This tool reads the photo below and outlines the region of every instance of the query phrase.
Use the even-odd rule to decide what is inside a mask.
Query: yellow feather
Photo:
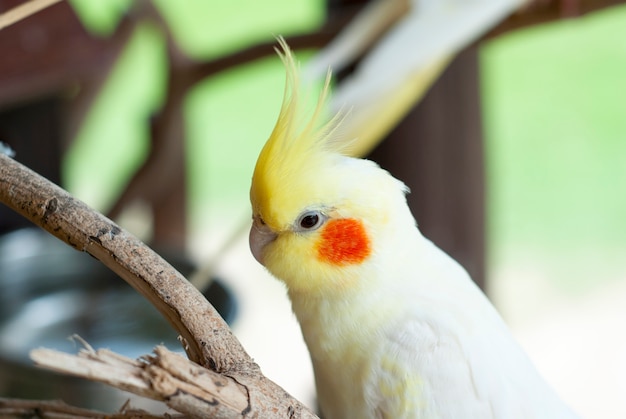
[[[335,116],[325,123],[325,106],[330,84],[330,71],[328,74],[317,103],[312,113],[307,112],[301,99],[298,94],[300,90],[299,66],[284,39],[280,37],[278,41],[282,49],[277,51],[286,68],[286,84],[281,109],[274,129],[259,156],[254,172],[250,195],[254,212],[260,214],[264,221],[276,231],[283,231],[292,219],[293,213],[302,202],[312,198],[310,190],[304,190],[291,182],[296,179],[301,181],[312,175],[311,171],[322,167],[322,162],[327,160],[340,149],[341,145],[331,139],[339,117]],[[289,196],[281,199],[279,191],[289,190]]]

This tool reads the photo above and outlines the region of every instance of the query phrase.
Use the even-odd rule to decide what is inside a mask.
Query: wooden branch
[[[247,406],[244,411],[230,410],[231,416],[222,415],[217,417],[253,416],[264,417],[315,418],[313,413],[281,388],[263,375],[220,316],[201,294],[176,270],[139,240],[62,189],[5,155],[0,154],[0,201],[77,250],[84,251],[95,257],[119,275],[151,302],[179,333],[185,350],[192,361],[219,374],[222,378],[238,385],[245,390]],[[222,405],[231,406],[231,401],[216,398],[215,403],[204,415],[210,416],[224,410]]]
[[[0,30],[4,28],[20,21],[62,0],[30,0],[0,15]]]
[[[118,413],[107,413],[71,406],[61,401],[39,401],[18,399],[4,398],[0,397],[0,417],[4,419],[40,418],[45,419],[84,419],[88,418],[93,419],[163,419],[163,416],[156,416],[142,410],[127,408],[127,406],[123,406]],[[182,418],[184,416],[176,415],[169,415],[169,418],[174,419]]]
[[[556,21],[568,18],[575,18],[604,9],[624,4],[625,0],[530,0],[519,12],[510,16],[495,27],[483,38],[487,39],[492,38],[512,31],[532,26]]]

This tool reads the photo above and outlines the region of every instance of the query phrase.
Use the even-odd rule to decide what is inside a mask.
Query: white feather
[[[358,287],[340,295],[320,297],[290,293],[293,309],[300,323],[314,366],[319,402],[325,419],[367,418],[472,419],[570,419],[576,417],[544,381],[516,341],[491,303],[457,262],[421,235],[403,198],[403,190],[373,199],[387,202],[389,223],[374,233],[376,253],[361,267]],[[381,175],[393,178],[381,170]]]
[[[424,94],[445,68],[452,57],[518,8],[527,0],[374,0],[325,48],[304,67],[305,78],[318,78],[323,76],[329,68],[336,72],[353,62],[355,58],[369,50],[354,72],[342,80],[333,93],[329,106],[333,112],[349,110],[342,124],[342,130],[349,139],[357,139],[351,145],[350,155],[362,156],[371,150],[404,116]]]
[[[356,71],[339,86],[333,97],[332,104],[335,109],[357,106],[361,103],[366,102],[399,84],[405,83],[408,78],[436,60],[456,53],[471,43],[519,7],[525,1],[521,0],[413,0],[411,11],[397,24],[386,33],[372,50],[362,61]]]

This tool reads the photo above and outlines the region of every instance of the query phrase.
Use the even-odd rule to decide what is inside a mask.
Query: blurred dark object
[[[50,95],[79,89],[85,81],[92,80],[108,69],[110,64],[117,56],[126,39],[127,24],[123,23],[116,32],[120,34],[107,39],[94,37],[88,34],[67,2],[60,2],[15,24],[3,29],[0,39],[0,51],[5,58],[0,63],[0,108],[6,108],[18,103],[28,103]],[[17,0],[0,0],[0,14],[5,12],[25,2]]]
[[[122,22],[115,35],[107,39],[92,37],[87,33],[67,2],[61,2],[50,7],[2,30],[0,38],[0,54],[5,58],[0,61],[0,140],[8,144],[16,153],[15,159],[56,183],[60,183],[60,165],[62,154],[68,144],[67,138],[72,138],[77,126],[83,118],[130,33],[130,26],[127,21]],[[25,220],[4,206],[0,204],[0,234],[27,225]],[[0,0],[0,14],[24,2],[15,0]]]
[[[71,404],[98,409],[109,409],[113,406],[120,406],[128,396],[104,385],[58,374],[34,367],[28,355],[31,349],[45,347],[73,353],[82,346],[69,338],[76,333],[96,348],[104,347],[132,357],[151,352],[154,345],[160,342],[173,349],[180,348],[175,332],[149,303],[122,280],[97,261],[73,250],[46,233],[32,228],[12,232],[0,238],[0,355],[0,392],[3,396],[36,399],[61,399]]]
[[[38,172],[54,183],[60,184],[60,168],[62,136],[61,131],[63,102],[56,96],[52,95],[28,104],[21,103],[9,109],[0,110],[0,140],[8,144],[16,153],[14,158],[29,167],[36,167]],[[0,204],[0,234],[19,228],[30,226],[30,222],[5,206]],[[40,141],[46,137],[49,141]]]
[[[96,348],[109,348],[118,353],[134,358],[151,352],[154,346],[161,343],[174,350],[181,348],[175,331],[151,304],[115,274],[96,260],[72,249],[44,231],[34,228],[15,231],[0,237],[0,394],[6,397],[61,399],[71,404],[98,409],[109,409],[113,406],[120,406],[130,395],[103,385],[54,373],[34,367],[28,356],[30,350],[41,346],[74,353],[82,346],[68,338],[75,333]],[[233,321],[236,310],[232,296],[220,281],[213,281],[209,292],[214,306],[227,322]],[[189,274],[195,267],[181,256],[171,256],[170,261],[182,274]]]

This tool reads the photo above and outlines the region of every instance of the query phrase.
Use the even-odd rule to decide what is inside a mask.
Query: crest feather
[[[278,37],[279,48],[275,48],[286,69],[286,81],[282,104],[278,119],[274,129],[265,145],[279,152],[285,151],[293,146],[303,152],[312,151],[316,148],[338,151],[337,142],[330,139],[338,124],[339,114],[324,124],[326,103],[330,88],[331,74],[329,69],[322,89],[319,95],[317,103],[312,113],[306,111],[305,101],[301,96],[300,66],[283,37]]]
[[[331,76],[329,72],[319,95],[317,103],[312,111],[307,106],[307,101],[303,98],[299,74],[299,65],[283,37],[278,37],[279,46],[276,50],[286,69],[286,83],[280,112],[275,126],[260,154],[254,171],[251,194],[254,209],[262,213],[267,222],[274,218],[269,215],[273,207],[287,208],[289,204],[279,198],[289,190],[288,198],[294,206],[296,191],[302,188],[294,183],[298,180],[308,180],[312,172],[324,167],[327,162],[341,154],[341,149],[345,146],[333,136],[341,117],[340,113],[327,120],[326,101],[329,93]]]

